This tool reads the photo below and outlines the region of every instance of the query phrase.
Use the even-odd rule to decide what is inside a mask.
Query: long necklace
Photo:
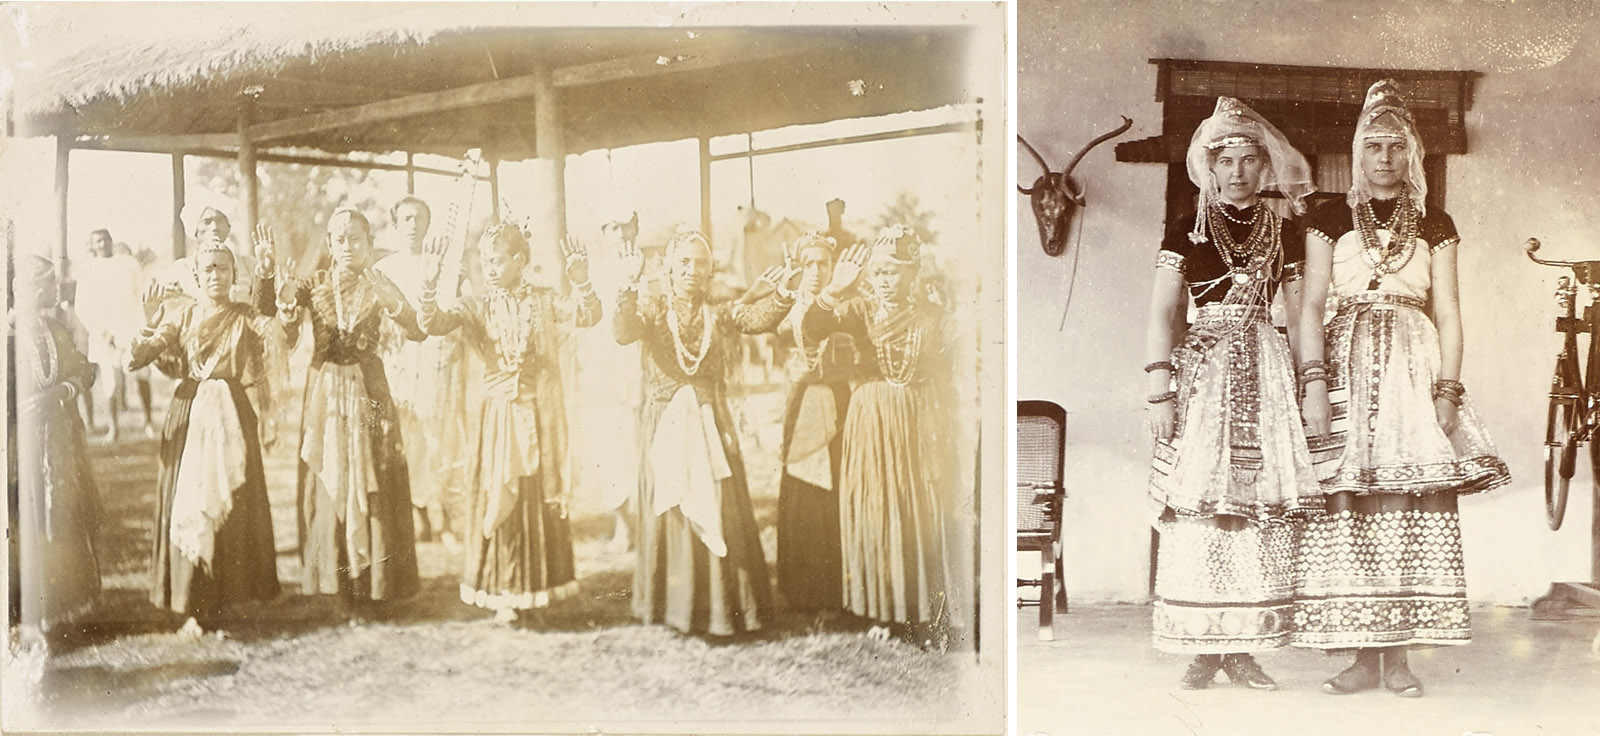
[[[535,313],[536,305],[526,304],[526,297],[530,289],[525,282],[512,289],[495,288],[491,293],[486,304],[486,327],[496,351],[500,369],[509,374],[519,373],[528,351],[528,344],[538,321]]]
[[[814,350],[808,347],[805,337],[804,328],[804,317],[790,319],[792,332],[796,342],[797,350],[803,362],[808,373],[815,371],[821,363],[821,357],[824,351],[824,346],[820,341]]]
[[[684,344],[681,335],[682,330],[677,309],[675,304],[668,304],[667,326],[673,342],[677,364],[686,376],[694,376],[709,352],[712,339],[713,317],[708,304],[702,304],[700,308],[701,324],[701,335],[700,344],[696,353],[691,353]]]
[[[354,304],[350,310],[346,309],[344,292],[342,286],[342,269],[336,265],[331,271],[331,281],[336,321],[336,325],[340,330],[348,332],[353,330],[355,320],[360,317],[361,306],[365,298],[367,284],[365,280],[358,277],[356,289],[352,292]]]
[[[37,348],[32,367],[33,373],[37,386],[44,388],[54,387],[59,379],[59,358],[54,341],[48,325],[43,319],[38,319],[37,324],[40,334],[34,338]]]
[[[1418,220],[1408,192],[1403,190],[1395,205],[1395,209],[1388,222],[1379,224],[1370,200],[1363,202],[1356,208],[1355,217],[1356,229],[1361,242],[1363,260],[1374,273],[1368,285],[1368,290],[1375,290],[1386,275],[1397,273],[1409,263],[1415,253]],[[1391,233],[1390,241],[1386,246],[1377,235],[1379,228],[1387,230]]]
[[[1214,236],[1212,240],[1214,246],[1228,268],[1228,273],[1236,284],[1246,285],[1255,280],[1266,280],[1265,266],[1275,256],[1279,240],[1280,220],[1268,208],[1259,205],[1255,207],[1250,234],[1242,244],[1235,242],[1223,219],[1228,217],[1221,204],[1213,203],[1207,207],[1208,226]]]
[[[880,369],[886,381],[892,385],[899,387],[907,386],[915,376],[919,361],[923,338],[923,326],[919,324],[914,327],[892,335],[885,335],[875,341],[874,346]]]

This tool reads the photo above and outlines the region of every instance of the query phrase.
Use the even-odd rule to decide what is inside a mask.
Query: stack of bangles
[[[1175,401],[1178,395],[1175,391],[1168,391],[1163,393],[1153,395],[1147,398],[1148,403],[1154,405]],[[1147,374],[1157,370],[1164,370],[1170,373],[1176,370],[1171,362],[1163,360],[1164,361],[1156,361],[1146,365],[1144,370]]]
[[[1326,362],[1322,360],[1310,360],[1302,364],[1299,370],[1298,386],[1302,394],[1311,383],[1320,382],[1326,384],[1329,378],[1329,373]]]
[[[1432,398],[1436,400],[1443,399],[1458,407],[1462,405],[1465,388],[1460,381],[1449,379],[1437,379],[1433,385]]]

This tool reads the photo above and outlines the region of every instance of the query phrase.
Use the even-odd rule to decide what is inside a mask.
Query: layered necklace
[[[923,342],[924,326],[918,322],[914,327],[889,334],[877,335],[873,342],[879,367],[886,381],[897,388],[909,385],[916,374]],[[898,311],[893,305],[881,302],[874,317],[881,322]]]
[[[1419,221],[1408,190],[1404,189],[1396,200],[1394,210],[1388,221],[1381,223],[1377,221],[1370,199],[1359,204],[1355,210],[1355,225],[1362,247],[1362,259],[1374,273],[1366,288],[1376,290],[1384,277],[1402,270],[1411,260],[1415,252]],[[1384,244],[1376,231],[1380,229],[1388,230],[1391,234],[1388,244]]]
[[[343,268],[335,265],[330,271],[330,276],[336,321],[337,327],[342,331],[348,332],[353,331],[356,321],[360,318],[361,308],[371,287],[365,279],[357,275],[355,287],[351,293],[351,304],[347,309],[343,283]]]
[[[819,343],[815,349],[809,348],[805,338],[803,323],[804,323],[803,311],[802,316],[790,318],[791,330],[796,343],[796,349],[804,364],[807,373],[814,372],[820,364],[825,347],[824,343]]]
[[[699,345],[696,351],[691,352],[682,339],[682,328],[679,315],[678,300],[674,297],[668,306],[666,319],[668,331],[672,339],[675,357],[678,365],[686,376],[695,376],[709,352],[712,340],[713,324],[713,315],[708,304],[702,302],[699,309],[699,321],[701,329]]]
[[[1247,221],[1232,217],[1221,203],[1211,203],[1206,209],[1207,224],[1212,236],[1212,243],[1228,268],[1228,274],[1237,285],[1245,286],[1254,281],[1265,281],[1267,277],[1267,265],[1277,254],[1282,221],[1267,206],[1255,205],[1251,219]],[[1243,243],[1236,242],[1227,226],[1227,220],[1242,225],[1251,224],[1250,232]]]
[[[541,318],[536,300],[526,299],[532,289],[525,281],[510,289],[493,288],[485,302],[485,325],[487,333],[494,345],[500,370],[509,374],[518,374],[527,355],[529,341]]]

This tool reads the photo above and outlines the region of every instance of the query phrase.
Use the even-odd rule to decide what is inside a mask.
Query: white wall
[[[1422,0],[1402,6],[1365,0],[1325,2],[1023,0],[1018,9],[1018,131],[1057,166],[1091,138],[1130,115],[1136,123],[1118,142],[1162,133],[1152,57],[1284,64],[1481,71],[1467,123],[1469,153],[1449,159],[1446,203],[1462,234],[1460,265],[1467,347],[1463,379],[1513,473],[1513,485],[1462,502],[1470,594],[1482,602],[1523,603],[1544,593],[1552,580],[1588,580],[1590,499],[1587,462],[1580,462],[1566,529],[1552,533],[1544,526],[1541,490],[1545,393],[1559,342],[1553,329],[1555,272],[1526,261],[1521,245],[1530,235],[1545,241],[1545,256],[1600,258],[1600,51],[1600,25],[1593,3]],[[1162,231],[1164,166],[1116,162],[1109,143],[1087,156],[1074,174],[1087,185],[1088,206],[1080,215],[1075,281],[1073,253],[1053,259],[1042,252],[1026,198],[1018,197],[1018,398],[1055,400],[1068,410],[1067,586],[1077,600],[1142,600],[1146,595],[1149,538],[1145,513],[1149,442],[1144,428],[1143,343],[1152,260]],[[1038,171],[1025,153],[1019,153],[1019,178],[1029,184]]]

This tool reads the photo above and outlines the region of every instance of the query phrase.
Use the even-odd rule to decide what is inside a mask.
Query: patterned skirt
[[[1269,650],[1287,645],[1294,598],[1293,559],[1299,529],[1296,521],[1321,507],[1299,412],[1288,345],[1267,320],[1265,308],[1233,305],[1203,306],[1198,319],[1175,352],[1179,423],[1173,439],[1158,441],[1150,486],[1159,534],[1152,642],[1158,650],[1181,653],[1225,653]]]
[[[1461,407],[1457,429],[1447,435],[1438,424],[1431,389],[1440,367],[1438,335],[1418,299],[1388,293],[1369,293],[1347,298],[1328,330],[1328,358],[1332,367],[1333,441],[1313,452],[1326,500],[1326,513],[1311,521],[1303,534],[1297,570],[1298,584],[1294,644],[1321,649],[1465,643],[1471,639],[1456,497],[1506,484],[1510,476],[1468,398]]]

